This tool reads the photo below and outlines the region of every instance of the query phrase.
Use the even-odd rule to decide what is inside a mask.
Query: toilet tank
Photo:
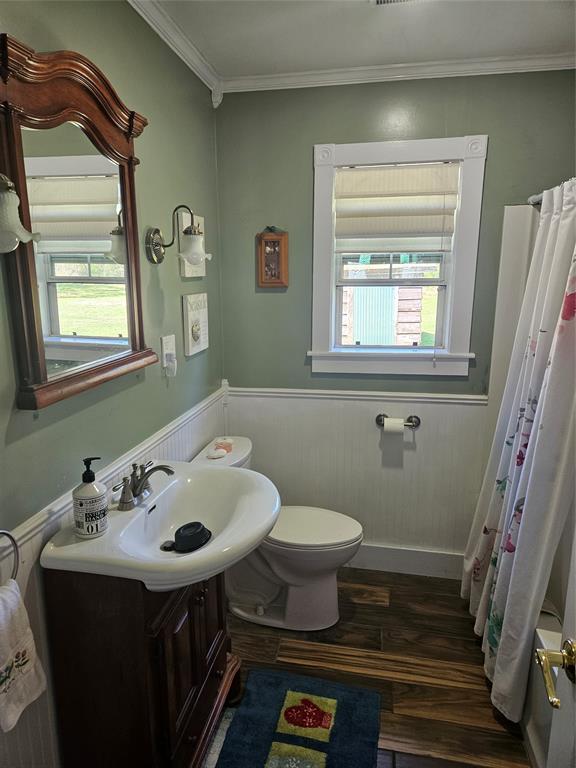
[[[210,441],[190,462],[195,466],[221,466],[249,468],[251,463],[252,443],[249,438],[238,436],[226,436],[224,437],[217,437]]]

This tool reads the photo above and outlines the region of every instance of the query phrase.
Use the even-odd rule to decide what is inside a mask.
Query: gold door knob
[[[541,669],[548,699],[551,706],[556,709],[560,708],[561,703],[556,695],[555,684],[552,672],[553,667],[563,668],[567,676],[572,683],[576,683],[576,644],[572,639],[565,640],[561,651],[551,651],[543,649],[537,649],[535,653],[535,658],[537,663]]]

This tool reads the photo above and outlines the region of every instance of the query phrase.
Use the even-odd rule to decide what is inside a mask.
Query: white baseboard
[[[398,573],[455,579],[461,579],[463,560],[463,554],[450,552],[389,546],[382,544],[368,542],[362,544],[357,554],[348,565],[352,567]]]
[[[524,745],[529,761],[531,768],[545,768],[545,756],[540,752],[536,746],[538,739],[537,728],[532,724],[526,725],[523,721],[520,724]]]

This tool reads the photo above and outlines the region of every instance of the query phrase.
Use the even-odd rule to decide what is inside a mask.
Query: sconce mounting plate
[[[146,254],[149,261],[157,265],[162,263],[164,261],[165,253],[165,249],[163,237],[160,228],[149,228],[147,231],[145,241]]]

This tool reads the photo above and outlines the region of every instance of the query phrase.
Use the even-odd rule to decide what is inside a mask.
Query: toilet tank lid
[[[341,546],[358,540],[363,534],[362,526],[358,521],[346,515],[330,510],[322,508],[298,506],[282,506],[276,523],[266,540],[280,545],[304,548],[316,548]]]
[[[246,437],[236,436],[219,436],[210,441],[191,461],[194,466],[241,466],[245,464],[251,456],[252,448],[252,443],[250,439]],[[220,448],[217,446],[225,446]]]

